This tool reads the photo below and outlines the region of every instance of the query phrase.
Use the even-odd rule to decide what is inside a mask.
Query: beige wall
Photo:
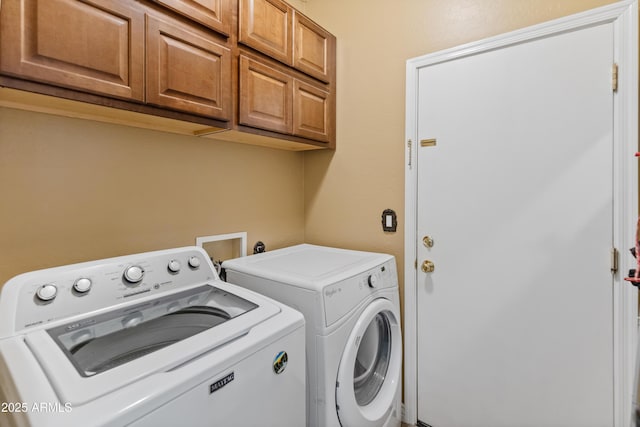
[[[249,251],[257,240],[263,240],[269,249],[302,242],[304,238],[303,154],[158,132],[121,126],[0,108],[0,286],[15,274],[41,268],[138,252],[195,244],[195,237],[247,230]]]
[[[405,64],[407,59],[613,2],[608,0],[406,0],[391,2],[384,0],[307,0],[304,12],[337,36],[338,45],[337,152],[311,152],[305,154],[305,239],[311,243],[330,244],[367,250],[385,251],[396,254],[402,280],[404,216],[404,156]],[[399,217],[399,228],[396,234],[386,234],[381,231],[380,216],[385,207],[397,210]]]

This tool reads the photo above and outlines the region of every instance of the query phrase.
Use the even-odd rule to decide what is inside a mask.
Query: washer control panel
[[[217,275],[205,251],[197,247],[188,247],[170,250],[152,252],[41,270],[16,276],[5,284],[0,295],[0,313],[14,313],[14,332],[46,324],[77,315],[92,312],[141,298],[218,279]],[[133,317],[130,322],[135,323]]]

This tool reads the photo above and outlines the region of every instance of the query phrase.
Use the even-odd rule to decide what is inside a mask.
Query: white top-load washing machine
[[[400,395],[402,343],[401,339],[397,271],[394,257],[388,255],[324,247],[305,244],[223,262],[227,281],[251,289],[280,301],[302,312],[306,318],[308,427],[382,427],[399,426],[401,419]]]
[[[31,272],[13,278],[3,286],[0,299],[0,426],[154,426],[302,426],[305,421],[305,368],[304,319],[300,313],[280,303],[245,289],[220,281],[207,254],[201,248],[189,247],[120,257]]]

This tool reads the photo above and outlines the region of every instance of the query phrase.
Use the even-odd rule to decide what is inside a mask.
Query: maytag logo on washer
[[[278,353],[274,359],[273,364],[273,369],[276,374],[281,374],[286,368],[288,361],[288,356],[286,352],[282,351]]]
[[[228,384],[229,383],[234,380],[234,372],[231,372],[231,373],[211,384],[210,384],[209,388],[210,394],[211,394],[217,391]]]

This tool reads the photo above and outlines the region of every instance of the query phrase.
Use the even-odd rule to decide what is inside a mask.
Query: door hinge
[[[611,249],[611,271],[613,274],[617,273],[618,269],[618,264],[619,254],[618,250],[615,247]]]
[[[618,68],[618,64],[614,63],[612,67],[612,90],[617,93],[618,87],[618,72],[619,74]]]
[[[408,154],[408,166],[410,170],[412,167],[412,141],[410,138],[407,142]]]

